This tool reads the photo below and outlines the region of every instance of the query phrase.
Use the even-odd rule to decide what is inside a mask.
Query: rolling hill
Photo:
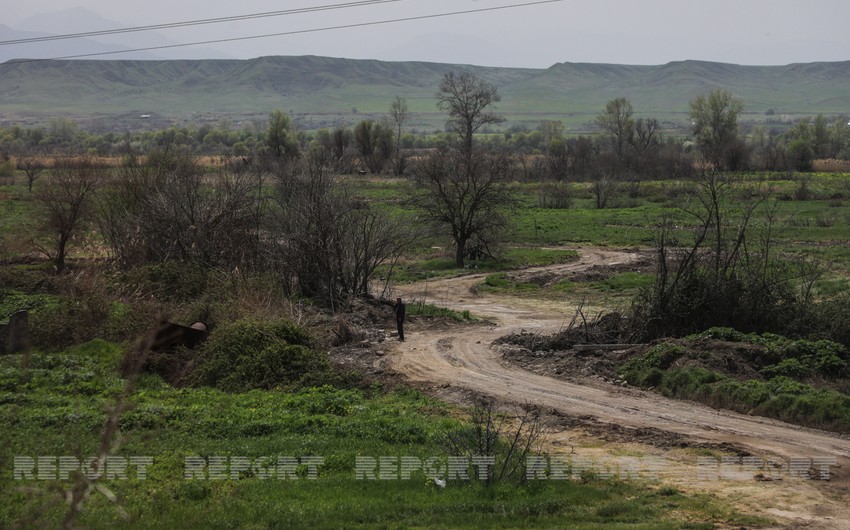
[[[725,88],[743,101],[748,120],[760,122],[768,111],[775,117],[817,114],[850,114],[850,62],[793,64],[784,66],[750,66],[694,61],[675,62],[656,66],[560,63],[545,69],[500,68],[417,62],[389,62],[306,56],[278,56],[244,60],[204,60],[138,61],[128,60],[7,62],[0,65],[0,122],[41,122],[60,115],[80,119],[112,120],[125,128],[139,125],[139,114],[153,115],[162,123],[215,120],[226,117],[237,122],[264,117],[275,108],[291,113],[305,130],[351,122],[385,112],[396,94],[406,98],[414,115],[413,126],[425,130],[439,128],[444,118],[436,111],[434,94],[442,76],[451,70],[468,71],[497,84],[503,99],[497,109],[508,117],[507,126],[522,123],[532,126],[542,119],[561,119],[573,130],[579,130],[603,109],[607,99],[629,97],[638,115],[654,116],[670,124],[686,122],[689,100],[714,88]]]

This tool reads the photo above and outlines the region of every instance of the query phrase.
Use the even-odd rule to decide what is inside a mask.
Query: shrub
[[[311,348],[310,336],[303,330],[289,322],[258,322],[250,320],[242,320],[216,329],[200,350],[199,364],[189,379],[195,385],[208,386],[231,392],[239,392],[255,389],[270,389],[277,388],[289,390],[335,383],[339,381],[324,354]]]
[[[47,304],[32,312],[30,316],[30,338],[34,346],[45,350],[60,349],[70,345],[87,341],[104,335],[103,325],[108,319],[110,311],[110,303],[102,292],[81,290],[66,297],[59,297],[56,303]]]
[[[630,384],[642,387],[660,387],[665,377],[665,371],[669,369],[676,360],[686,353],[686,349],[680,345],[669,343],[661,343],[650,348],[644,355],[631,359],[621,367],[620,372]]]
[[[570,187],[567,183],[547,183],[542,185],[538,197],[538,204],[540,208],[555,209],[568,209],[572,207],[573,203],[573,193]]]
[[[197,299],[206,289],[210,279],[210,270],[194,264],[172,261],[167,261],[136,268],[122,274],[120,279],[122,284],[127,286],[130,290],[152,295],[161,300],[178,301],[188,301]]]
[[[657,368],[663,370],[667,369],[679,358],[684,355],[687,351],[683,346],[671,343],[661,343],[652,347],[641,357],[630,360],[624,367],[627,368]]]
[[[16,169],[16,165],[11,159],[8,159],[0,161],[0,177],[13,177]]]

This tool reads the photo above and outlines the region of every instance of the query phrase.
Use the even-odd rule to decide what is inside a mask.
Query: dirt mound
[[[560,332],[549,335],[543,335],[529,332],[523,329],[519,332],[506,335],[496,340],[494,344],[510,344],[520,346],[532,352],[541,352],[562,351],[571,349],[577,344],[609,344],[627,342],[623,335],[624,325],[624,319],[622,315],[616,312],[603,314],[590,320],[585,320],[579,311],[573,321],[573,322]],[[581,322],[578,326],[575,322]]]
[[[596,379],[623,384],[617,373],[618,367],[630,359],[643,356],[654,346],[661,343],[682,345],[687,351],[672,365],[678,368],[698,366],[742,380],[763,378],[757,369],[745,360],[754,358],[759,346],[750,344],[707,339],[687,340],[666,339],[658,340],[646,345],[624,346],[618,349],[593,349],[591,344],[581,341],[580,329],[547,336],[542,336],[524,331],[503,336],[493,344],[505,361],[538,374],[574,381],[580,379]],[[577,345],[581,345],[582,349],[573,349]]]

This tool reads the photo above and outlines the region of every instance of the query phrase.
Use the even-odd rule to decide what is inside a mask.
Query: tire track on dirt
[[[850,440],[836,434],[801,427],[770,419],[710,408],[697,403],[667,399],[654,393],[593,381],[583,385],[532,373],[502,361],[500,353],[489,346],[497,337],[522,330],[545,333],[557,331],[573,312],[570,307],[554,308],[527,300],[486,295],[472,292],[470,288],[484,280],[485,274],[398,286],[395,292],[409,300],[422,300],[458,311],[467,310],[491,323],[443,330],[411,331],[407,341],[398,345],[391,357],[391,367],[419,386],[435,388],[452,387],[518,404],[528,403],[569,416],[592,419],[603,424],[637,429],[648,427],[685,436],[692,441],[741,447],[755,455],[775,455],[786,459],[790,457],[834,457],[837,462],[835,480],[847,482],[850,469]],[[611,266],[636,262],[641,256],[630,252],[600,249],[583,249],[579,260],[565,264],[527,269],[525,273],[554,272],[563,274],[584,271],[596,265]],[[822,528],[844,528],[850,525],[850,512],[841,508],[839,517]]]

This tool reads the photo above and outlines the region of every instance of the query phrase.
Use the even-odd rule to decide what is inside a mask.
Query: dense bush
[[[333,371],[325,355],[311,347],[311,339],[304,330],[288,322],[260,322],[249,320],[241,320],[228,325],[218,327],[199,351],[199,365],[188,379],[197,386],[209,386],[232,392],[241,392],[253,389],[271,389],[278,388],[287,390],[338,383],[341,379]]]

